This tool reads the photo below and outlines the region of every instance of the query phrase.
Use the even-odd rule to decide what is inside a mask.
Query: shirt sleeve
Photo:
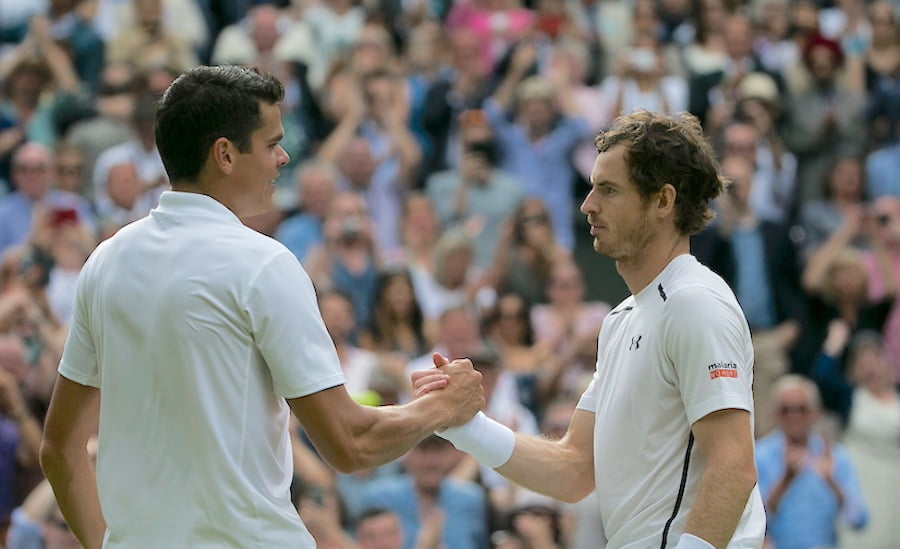
[[[864,528],[868,522],[868,511],[854,467],[849,455],[843,446],[836,446],[833,450],[835,463],[834,468],[835,481],[843,493],[844,501],[840,511],[845,522],[850,528],[858,530]]]
[[[90,299],[88,294],[90,290],[92,277],[91,261],[89,260],[80,273],[76,286],[74,297],[73,316],[66,340],[58,371],[60,375],[74,382],[87,386],[100,388],[99,364],[94,339],[92,335],[90,321]]]
[[[715,411],[732,408],[752,411],[752,378],[753,354],[749,339],[750,335],[742,313],[735,300],[702,286],[690,286],[672,293],[664,310],[663,328],[667,355],[674,369],[686,414],[690,424]]]
[[[591,381],[586,389],[583,393],[578,402],[576,409],[583,410],[596,414],[597,408],[596,390],[598,383],[599,373],[595,370]]]
[[[297,398],[345,383],[335,348],[319,312],[314,288],[307,274],[293,255],[287,249],[267,263],[252,281],[245,306],[257,346],[270,371],[275,394],[287,398]]]

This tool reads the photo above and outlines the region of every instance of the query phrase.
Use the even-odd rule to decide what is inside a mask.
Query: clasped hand
[[[451,361],[446,357],[438,353],[434,353],[433,357],[435,368],[413,372],[411,376],[413,387],[413,398],[417,399],[433,393],[433,398],[439,398],[446,404],[449,420],[446,427],[462,425],[470,420],[479,411],[484,407],[485,403],[484,393],[481,381],[482,377],[481,373],[474,369],[470,360],[466,359],[458,359]]]

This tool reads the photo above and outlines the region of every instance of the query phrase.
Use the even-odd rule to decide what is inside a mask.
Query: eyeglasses
[[[800,415],[807,415],[810,411],[810,407],[807,405],[781,405],[778,410],[779,415],[785,416],[793,414]]]

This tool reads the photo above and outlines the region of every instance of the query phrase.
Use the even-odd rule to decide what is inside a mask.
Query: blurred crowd
[[[900,257],[900,4],[887,0],[123,0],[0,0],[0,548],[77,547],[37,465],[41,428],[66,335],[78,272],[95,245],[151,210],[169,183],[154,143],[154,102],[180,72],[199,64],[245,64],[277,75],[285,85],[283,146],[291,158],[277,182],[275,211],[243,221],[289,247],[316,285],[321,313],[338,351],[351,396],[373,406],[409,401],[409,372],[432,366],[430,352],[469,357],[484,377],[488,415],[519,431],[559,438],[594,370],[598,330],[613,304],[586,299],[589,288],[611,283],[587,268],[577,249],[590,248],[585,222],[577,210],[594,160],[593,138],[619,114],[639,109],[698,115],[732,185],[717,202],[715,222],[692,239],[692,252],[732,286],[751,326],[755,353],[757,459],[772,548],[900,549],[900,398],[900,308],[895,304]],[[294,502],[321,548],[400,549],[532,549],[604,547],[603,531],[592,498],[570,506],[518,488],[435,436],[399,460],[363,474],[339,475],[323,464],[296,424]]]

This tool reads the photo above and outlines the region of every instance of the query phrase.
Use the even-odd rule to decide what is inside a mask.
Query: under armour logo
[[[639,348],[639,343],[641,339],[642,335],[639,335],[635,337],[632,337],[630,347],[629,345],[629,350],[635,350]]]

